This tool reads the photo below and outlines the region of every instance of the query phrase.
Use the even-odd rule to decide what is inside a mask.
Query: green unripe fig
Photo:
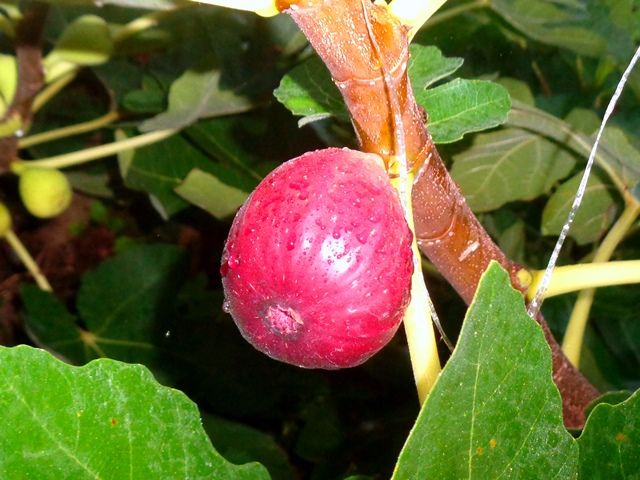
[[[0,238],[4,237],[11,228],[12,221],[11,220],[11,216],[9,211],[7,207],[2,203],[0,203]]]
[[[64,174],[58,170],[54,169],[26,167],[20,174],[19,185],[19,192],[23,203],[27,210],[33,215],[40,218],[49,218],[57,216],[61,213],[69,206],[72,196],[72,190],[68,180]]]

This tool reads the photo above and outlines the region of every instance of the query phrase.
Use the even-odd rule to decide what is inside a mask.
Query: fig
[[[19,172],[19,193],[25,208],[33,215],[40,218],[49,218],[57,216],[65,210],[70,204],[72,197],[72,190],[68,180],[64,174],[58,170],[54,169],[31,167],[26,167]]]
[[[234,219],[223,253],[221,271],[225,297],[224,309],[231,314],[244,338],[256,348],[275,359],[301,367],[331,369],[350,367],[363,363],[389,342],[401,322],[410,298],[410,287],[413,268],[411,247],[412,234],[406,222],[398,195],[391,185],[380,156],[347,149],[330,148],[307,153],[284,163],[269,174],[251,194]]]

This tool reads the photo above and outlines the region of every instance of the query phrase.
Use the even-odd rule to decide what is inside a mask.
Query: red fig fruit
[[[389,342],[400,324],[409,299],[412,269],[411,233],[405,220],[399,199],[378,156],[347,149],[330,148],[307,153],[283,164],[267,176],[254,191],[235,217],[223,254],[221,270],[225,296],[225,310],[231,314],[244,337],[257,349],[276,359],[302,367],[332,369],[354,366],[364,362]]]

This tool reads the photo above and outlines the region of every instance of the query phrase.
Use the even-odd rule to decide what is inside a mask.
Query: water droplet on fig
[[[240,257],[238,256],[233,255],[229,255],[227,259],[226,264],[229,269],[232,269],[240,265]]]
[[[231,309],[230,303],[228,300],[224,300],[222,306],[222,310],[226,313],[230,313]]]
[[[379,215],[375,214],[371,214],[368,219],[371,223],[377,223],[381,220],[380,219]]]
[[[356,235],[357,240],[363,245],[367,243],[367,235],[364,233],[360,233]]]
[[[335,239],[339,239],[340,237],[340,230],[339,228],[335,228],[332,233],[333,238]]]

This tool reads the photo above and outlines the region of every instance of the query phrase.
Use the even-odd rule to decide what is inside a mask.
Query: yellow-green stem
[[[595,294],[594,287],[580,292],[573,309],[563,341],[562,348],[566,356],[575,366],[579,366],[581,353],[586,325]],[[598,248],[593,258],[593,263],[607,262],[611,257],[617,246],[621,242],[640,213],[640,204],[634,201],[627,204],[625,209]]]
[[[16,255],[33,277],[39,287],[43,290],[51,292],[53,291],[51,286],[37,264],[24,245],[11,229],[5,233],[4,237]]]
[[[405,313],[403,321],[407,339],[412,367],[420,404],[424,404],[441,370],[437,347],[435,334],[430,314],[429,299],[421,267],[421,255],[414,235],[412,247],[414,271],[412,276],[411,293],[411,301]],[[392,182],[399,192],[404,191],[405,197],[406,218],[412,232],[414,232],[413,215],[411,203],[411,195],[412,175],[408,175],[407,181],[404,189],[399,188],[397,181]]]
[[[177,10],[191,7],[196,5],[187,3],[176,7],[176,8],[164,10],[158,10],[135,19],[121,27],[113,36],[114,43],[117,44],[145,30],[158,26],[162,19],[167,16],[174,15]]]
[[[628,260],[626,261],[615,261],[569,265],[555,268],[548,288],[545,293],[545,298],[582,290],[592,288],[640,283],[640,260]],[[532,272],[533,280],[527,294],[528,301],[532,298],[543,276],[544,270]]]
[[[49,101],[70,83],[77,76],[77,70],[74,70],[58,78],[54,81],[46,86],[35,98],[32,107],[32,113],[36,113],[38,111]]]
[[[20,165],[26,165],[30,167],[53,168],[60,169],[85,163],[110,156],[124,151],[142,147],[165,139],[177,133],[179,129],[165,129],[151,132],[123,140],[66,154],[59,155],[37,160],[21,161]]]
[[[19,140],[18,145],[20,149],[28,148],[35,145],[60,139],[92,131],[103,127],[118,119],[119,115],[116,111],[111,111],[106,114],[93,120],[76,124],[61,128],[47,131],[29,136]]]

